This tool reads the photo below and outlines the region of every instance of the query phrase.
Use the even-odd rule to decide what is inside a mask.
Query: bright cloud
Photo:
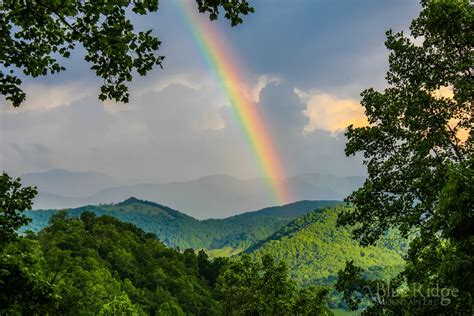
[[[452,86],[441,86],[440,88],[434,91],[433,95],[438,98],[442,98],[453,99],[454,97],[453,90]]]
[[[266,75],[262,75],[258,77],[257,82],[253,87],[250,92],[250,96],[252,100],[257,104],[260,100],[260,94],[261,92],[267,85],[272,83],[277,85],[282,82],[281,78],[277,76]]]
[[[454,118],[449,121],[449,125],[453,130],[457,128],[457,137],[460,142],[466,142],[469,136],[470,130],[470,129],[463,128],[459,128],[458,125],[460,121],[460,119],[458,118]],[[441,86],[440,88],[433,92],[434,97],[439,98],[453,99],[454,97],[453,87],[451,86]],[[467,117],[464,117],[463,120],[467,120]]]
[[[73,83],[51,85],[39,84],[30,84],[25,87],[26,99],[19,109],[21,110],[46,111],[63,106],[69,106],[73,103],[93,95],[98,95],[98,90],[81,82],[71,82]]]
[[[324,92],[316,91],[315,92],[311,91],[307,92],[299,89],[295,89],[295,92],[299,97],[307,106],[303,113],[309,118],[309,122],[304,128],[305,133],[311,132],[318,129],[330,131],[333,135],[345,129],[352,124],[357,127],[364,126],[368,124],[367,120],[362,107],[357,100],[348,98],[341,98]]]

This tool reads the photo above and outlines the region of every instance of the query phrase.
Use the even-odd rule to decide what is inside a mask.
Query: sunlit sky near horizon
[[[16,110],[0,98],[0,168],[16,176],[31,172],[60,168],[79,171],[93,170],[103,172],[125,182],[162,182],[191,179],[213,174],[225,174],[242,178],[253,178],[261,175],[249,146],[231,110],[229,101],[195,41],[190,28],[175,0],[161,0],[159,12],[145,17],[132,17],[138,30],[152,28],[162,42],[160,53],[166,56],[163,70],[157,67],[145,77],[136,77],[130,85],[130,104],[102,102],[97,99],[100,83],[83,58],[83,51],[74,51],[72,58],[63,62],[68,70],[61,74],[34,79],[25,79],[23,87],[27,93],[27,102]],[[306,173],[322,173],[343,176],[365,174],[360,157],[347,158],[344,154],[344,128],[350,124],[365,124],[363,110],[359,103],[361,91],[369,87],[384,88],[388,53],[383,44],[386,30],[407,31],[411,20],[418,14],[421,5],[415,0],[254,0],[255,13],[244,18],[244,24],[232,28],[222,15],[213,25],[222,36],[222,42],[232,53],[249,89],[249,97],[259,107],[288,176]]]

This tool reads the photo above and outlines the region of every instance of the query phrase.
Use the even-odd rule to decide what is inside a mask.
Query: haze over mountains
[[[252,179],[244,180],[224,175],[213,175],[189,181],[153,184],[153,183],[127,185],[121,184],[111,176],[96,172],[74,172],[62,169],[55,169],[44,172],[27,174],[21,177],[24,184],[37,186],[39,193],[34,202],[34,209],[52,209],[78,207],[83,205],[120,202],[132,196],[140,199],[157,201],[197,218],[222,218],[251,210],[260,209],[269,205],[274,205],[275,201],[264,179]],[[365,177],[340,177],[318,174],[305,174],[286,178],[286,183],[292,190],[294,201],[303,200],[341,200],[363,183]]]
[[[43,172],[28,173],[22,176],[21,178],[23,185],[37,186],[39,190],[44,193],[48,193],[64,197],[73,197],[77,198],[92,195],[104,189],[119,185],[119,182],[110,176],[99,172],[88,171],[84,172],[71,171],[63,169],[53,169]]]

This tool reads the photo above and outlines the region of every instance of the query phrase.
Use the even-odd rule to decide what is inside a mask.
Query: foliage
[[[16,230],[22,226],[30,222],[30,219],[22,213],[26,210],[31,209],[32,205],[32,200],[37,193],[36,188],[30,187],[21,187],[20,179],[12,179],[4,171],[0,177],[0,246],[16,237]]]
[[[27,98],[20,87],[22,82],[18,73],[33,77],[43,76],[65,70],[58,59],[70,57],[72,51],[78,46],[83,47],[85,51],[85,60],[91,64],[91,68],[103,81],[99,97],[102,101],[107,98],[128,103],[129,97],[127,83],[131,81],[134,74],[144,75],[156,65],[162,66],[164,57],[157,54],[162,42],[153,35],[151,30],[137,32],[129,17],[131,13],[139,15],[145,15],[158,10],[158,0],[90,1],[52,0],[5,0],[0,3],[0,64],[2,69],[0,73],[0,91],[16,108]],[[225,18],[230,19],[232,27],[242,22],[241,16],[254,12],[246,0],[196,0],[199,12],[208,12],[211,20],[217,19],[220,6],[225,10]]]
[[[331,315],[330,311],[325,307],[328,290],[324,289],[310,288],[298,290],[295,283],[289,278],[286,265],[282,262],[276,262],[270,254],[265,254],[258,260],[254,260],[248,255],[243,255],[237,260],[231,262],[225,271],[219,278],[217,287],[224,307],[225,315]]]
[[[123,223],[112,217],[107,216],[97,217],[92,213],[85,212],[78,218],[68,218],[66,212],[61,212],[52,217],[50,226],[41,231],[38,236],[45,260],[45,268],[50,275],[50,282],[55,285],[55,289],[60,299],[52,312],[56,314],[85,314],[110,313],[115,310],[123,309],[132,310],[138,314],[144,313],[153,315],[162,309],[178,311],[187,314],[219,314],[219,304],[213,298],[212,291],[200,275],[196,264],[190,264],[197,261],[197,257],[192,250],[181,253],[166,247],[152,234],[146,233],[132,224]]]
[[[103,305],[98,315],[101,316],[107,316],[112,315],[110,316],[121,315],[128,315],[133,316],[146,315],[139,310],[131,301],[127,295],[122,295],[113,299],[113,301]]]
[[[20,242],[35,246],[35,251],[23,248],[23,255],[36,255],[35,274],[29,281],[34,283],[18,283],[14,291],[9,288],[1,288],[9,295],[2,295],[2,300],[9,300],[2,307],[4,311],[25,314],[35,313],[73,315],[93,314],[106,315],[207,315],[273,315],[331,315],[327,307],[328,288],[298,289],[295,282],[289,278],[286,266],[283,262],[276,263],[270,255],[264,255],[260,261],[254,261],[247,255],[234,261],[224,258],[217,258],[211,261],[202,249],[197,255],[192,249],[187,249],[181,253],[166,247],[151,234],[145,232],[131,224],[123,223],[112,217],[106,216],[96,217],[93,213],[85,212],[78,218],[69,218],[66,212],[60,212],[51,218],[50,225],[35,235],[31,234],[10,245],[15,248]],[[29,271],[34,266],[29,262]]]
[[[224,17],[231,21],[231,25],[235,26],[243,22],[241,16],[242,15],[246,15],[254,12],[254,9],[250,6],[246,0],[196,0],[198,6],[199,12],[203,13],[205,12],[209,12],[209,16],[211,20],[217,20],[219,13],[219,6],[222,6],[226,12]]]
[[[151,202],[141,201],[133,198],[115,205],[92,206],[74,210],[69,215],[67,211],[49,212],[49,224],[36,234],[30,231],[6,243],[0,254],[0,282],[1,312],[9,314],[61,314],[65,315],[88,314],[111,315],[123,314],[138,315],[217,315],[223,312],[230,315],[267,314],[323,315],[328,314],[327,304],[329,288],[314,287],[315,284],[332,284],[326,280],[315,280],[303,283],[292,256],[282,257],[279,249],[267,246],[278,239],[285,246],[287,238],[300,248],[299,240],[294,236],[303,236],[313,229],[320,234],[315,240],[321,251],[315,252],[319,257],[310,262],[301,261],[302,257],[297,251],[297,259],[302,267],[306,264],[313,265],[311,269],[300,269],[304,274],[314,269],[316,260],[320,261],[323,265],[316,266],[324,272],[324,264],[335,265],[326,258],[321,260],[320,254],[325,251],[331,256],[336,255],[328,252],[330,242],[337,252],[344,242],[334,230],[336,217],[342,206],[335,209],[317,210],[295,220],[262,243],[253,247],[254,255],[260,251],[262,255],[253,259],[248,255],[232,260],[225,258],[210,259],[203,249],[197,255],[190,247],[181,252],[167,247],[153,234],[144,231],[133,224],[121,222],[114,217],[105,215],[98,217],[102,213],[155,216],[163,223],[170,225],[175,222],[194,223],[196,230],[204,228],[203,234],[219,233],[229,229],[230,236],[235,236],[235,231],[251,225],[254,229],[273,218],[285,224],[294,217],[304,213],[309,206],[332,205],[330,201],[305,201],[282,207],[269,208],[256,212],[250,212],[222,220],[198,221],[184,214]],[[392,250],[372,251],[388,264],[392,258],[397,258],[396,243],[384,245]],[[4,201],[14,191],[22,191],[19,180],[5,182]],[[15,201],[23,205],[31,205],[31,195],[22,195]],[[282,258],[290,260],[294,281],[290,276]],[[374,260],[371,252],[366,250],[367,258]],[[328,239],[321,243],[316,239],[324,236]],[[349,241],[349,232],[341,230]],[[303,244],[308,250],[312,249],[310,244]],[[263,253],[262,249],[269,250],[271,254]],[[215,224],[214,232],[208,228]],[[313,286],[300,288],[301,284]]]
[[[36,194],[36,189],[31,187],[22,187],[19,179],[13,180],[4,171],[0,179],[0,303],[0,314],[26,314],[39,313],[55,301],[53,290],[41,268],[42,260],[38,243],[26,238],[18,238],[16,231],[20,226],[29,222],[29,218],[21,213],[32,207],[32,200]]]
[[[208,255],[213,258],[222,257],[231,257],[235,256],[239,254],[245,250],[244,248],[235,248],[227,246],[226,247],[214,249],[205,249],[207,255]]]
[[[214,287],[220,274],[222,273],[229,262],[229,259],[225,257],[218,257],[211,261],[210,262],[209,257],[203,249],[198,252],[197,262],[199,274],[202,277],[207,281],[210,286]]]
[[[26,238],[21,238],[4,245],[0,250],[0,315],[22,315],[45,314],[53,305],[57,299],[54,294],[54,289],[48,281],[46,273],[42,268],[43,261],[40,248],[37,242]]]
[[[372,244],[391,227],[398,228],[404,237],[415,233],[408,252],[406,269],[397,285],[399,289],[397,296],[399,300],[405,300],[405,304],[398,305],[382,299],[372,300],[375,313],[391,311],[397,313],[472,313],[474,286],[472,275],[474,261],[472,256],[474,247],[473,168],[473,80],[472,66],[474,61],[473,43],[474,7],[466,0],[422,0],[423,9],[418,18],[413,21],[410,28],[414,41],[402,33],[387,32],[386,46],[391,51],[387,76],[389,86],[382,93],[369,88],[362,93],[362,100],[370,125],[362,128],[348,127],[346,154],[351,155],[363,152],[369,175],[363,187],[351,194],[347,200],[355,205],[355,209],[344,212],[339,219],[339,223],[355,225],[354,237],[365,245]],[[439,287],[449,290],[459,290],[458,298],[445,306],[430,307],[425,304],[407,304],[417,296],[411,291],[402,291],[403,286],[411,287],[416,286],[427,290]],[[341,288],[351,277],[356,283],[358,270],[342,272]],[[452,89],[452,97],[441,93]],[[348,292],[356,293],[348,287]]]
[[[292,278],[301,286],[318,285],[335,285],[338,271],[344,267],[345,261],[352,260],[367,270],[364,276],[371,279],[381,278],[388,279],[397,274],[402,268],[403,263],[402,256],[405,251],[405,242],[394,232],[387,232],[386,237],[376,245],[365,247],[360,246],[356,241],[351,239],[351,227],[337,227],[336,223],[338,214],[352,208],[347,206],[336,206],[338,207],[316,210],[296,219],[266,239],[244,251],[254,256],[261,256],[266,253],[270,253],[278,260],[285,261],[288,265]]]

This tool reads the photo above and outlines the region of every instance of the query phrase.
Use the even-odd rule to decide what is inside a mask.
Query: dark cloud
[[[259,107],[264,118],[269,127],[272,131],[272,134],[277,134],[282,137],[291,134],[292,137],[299,137],[302,133],[302,128],[308,123],[308,119],[303,113],[306,107],[306,105],[302,103],[300,99],[294,92],[294,86],[287,82],[283,82],[278,84],[269,84],[260,92],[260,98]]]
[[[327,130],[317,129],[310,132],[304,132],[304,128],[310,120],[303,113],[307,106],[302,101],[295,92],[295,87],[288,82],[284,82],[277,85],[271,84],[262,90],[259,103],[271,134],[287,169],[290,175],[312,172],[339,175],[360,175],[364,174],[360,158],[346,158],[344,152],[346,140],[342,132],[336,133]]]
[[[340,0],[308,0],[302,1],[264,0],[255,2],[256,13],[247,18],[244,24],[235,29],[223,26],[227,40],[237,52],[235,53],[253,73],[272,73],[281,75],[305,89],[317,87],[322,90],[340,94],[341,87],[353,87],[344,92],[355,98],[364,86],[377,85],[383,81],[387,54],[383,44],[385,40],[385,31],[391,28],[397,31],[407,29],[411,20],[418,14],[420,5],[418,1],[408,0],[368,0],[362,1]]]

